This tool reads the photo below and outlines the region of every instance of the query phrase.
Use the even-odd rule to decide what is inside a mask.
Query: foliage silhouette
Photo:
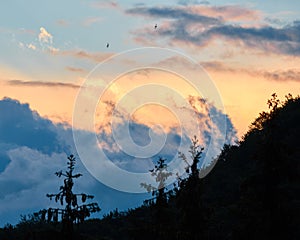
[[[197,239],[204,234],[203,233],[208,216],[209,212],[207,208],[202,200],[203,188],[203,180],[199,177],[200,169],[198,165],[200,161],[204,148],[199,145],[199,141],[195,135],[194,138],[191,139],[192,143],[189,150],[190,158],[192,161],[190,165],[188,158],[183,152],[179,152],[179,157],[187,164],[186,171],[188,173],[188,177],[184,179],[179,179],[179,189],[176,195],[176,205],[179,210],[180,222],[180,239]]]
[[[152,222],[152,228],[151,226],[153,237],[161,239],[166,233],[166,229],[165,227],[167,224],[170,216],[167,213],[168,200],[168,196],[170,192],[166,192],[167,188],[166,187],[166,182],[169,177],[172,176],[172,173],[168,171],[166,161],[166,159],[160,157],[154,167],[155,168],[150,170],[151,174],[155,179],[158,185],[153,187],[151,184],[144,183],[140,183],[141,187],[145,188],[148,192],[152,192],[152,196],[156,196],[153,198],[144,202],[151,205],[153,209],[152,214],[153,218],[151,222]],[[155,204],[153,203],[156,199]]]
[[[161,206],[166,205],[167,203],[167,198],[165,190],[166,190],[166,182],[167,178],[171,176],[173,174],[167,170],[167,168],[166,159],[160,157],[159,159],[152,170],[148,170],[151,172],[151,176],[155,177],[155,180],[158,184],[158,186],[156,187],[146,183],[140,183],[141,187],[145,188],[148,192],[152,192],[152,196],[155,196],[156,201],[156,205]]]
[[[84,193],[73,193],[73,189],[74,183],[73,179],[76,179],[82,176],[82,174],[74,174],[73,171],[75,166],[76,160],[74,156],[70,155],[68,158],[68,171],[63,172],[63,171],[56,172],[55,175],[59,177],[64,177],[64,185],[60,186],[59,192],[55,194],[49,194],[45,195],[51,200],[54,198],[55,202],[60,202],[61,206],[66,205],[65,208],[54,208],[44,209],[39,212],[42,221],[46,220],[49,221],[58,222],[60,215],[60,219],[62,222],[63,228],[62,230],[71,240],[73,235],[73,227],[74,223],[81,223],[86,219],[84,218],[90,217],[90,214],[100,211],[100,209],[97,203],[85,203],[88,199],[92,199],[95,197],[92,195],[88,195]],[[80,206],[78,203],[80,198],[82,203]]]

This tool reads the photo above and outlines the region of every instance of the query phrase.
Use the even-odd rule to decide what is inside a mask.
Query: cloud
[[[205,46],[210,39],[211,38],[205,38],[203,35],[207,29],[212,27],[221,25],[223,20],[214,16],[207,16],[204,14],[192,11],[193,8],[185,7],[138,7],[132,8],[126,11],[127,14],[136,15],[152,18],[159,18],[160,20],[158,31],[153,32],[153,28],[142,28],[132,32],[135,36],[135,41],[142,43],[149,43],[153,46],[153,42],[160,40],[161,42],[161,38],[166,38],[172,46],[179,42],[179,44],[193,44]]]
[[[83,22],[83,25],[86,26],[91,26],[91,25],[102,21],[102,18],[100,17],[90,17],[86,18]]]
[[[143,173],[148,173],[150,169],[154,167],[153,162],[156,161],[158,156],[162,156],[170,161],[178,154],[179,145],[183,140],[177,131],[179,129],[174,129],[168,132],[163,133],[161,132],[154,132],[151,127],[143,124],[132,121],[130,121],[129,126],[130,137],[132,140],[132,144],[130,141],[126,141],[128,135],[125,133],[127,130],[123,123],[117,124],[114,127],[116,133],[116,136],[103,130],[101,130],[97,136],[98,140],[106,155],[110,160],[120,168],[127,171]],[[161,148],[157,145],[155,139],[163,138],[166,133],[166,141]],[[138,152],[141,147],[145,147],[144,149],[143,156],[150,155],[150,157],[138,157],[142,152]],[[189,144],[188,140],[185,144]],[[160,150],[156,152],[157,149],[161,149]]]
[[[107,8],[111,8],[115,9],[120,7],[118,3],[115,1],[97,0],[99,1],[95,1],[91,3],[91,6],[94,8],[100,9]]]
[[[244,22],[260,20],[261,18],[261,14],[259,11],[251,9],[237,5],[232,5],[228,6],[196,6],[186,7],[187,10],[194,13],[201,14],[206,16],[218,18],[223,20],[223,23],[240,22]]]
[[[68,66],[64,68],[66,69],[66,70],[71,72],[82,73],[86,72],[83,68],[79,68]]]
[[[236,131],[229,117],[216,108],[214,105],[199,97],[190,96],[187,100],[189,104],[192,108],[187,108],[183,106],[175,106],[180,112],[183,119],[190,119],[188,124],[180,122],[183,125],[175,126],[168,128],[161,128],[160,131],[153,131],[153,126],[156,123],[150,123],[142,122],[137,119],[131,118],[127,118],[130,114],[123,109],[116,109],[116,103],[110,102],[107,103],[109,109],[108,114],[114,114],[118,120],[112,121],[112,117],[107,117],[107,125],[104,121],[99,127],[98,140],[100,144],[105,150],[110,159],[116,162],[120,168],[127,170],[133,167],[141,172],[145,172],[144,165],[140,167],[131,165],[132,163],[136,164],[134,160],[140,159],[136,157],[138,153],[129,156],[126,152],[136,152],[142,146],[149,146],[148,152],[158,148],[154,145],[155,139],[161,139],[165,134],[166,140],[162,148],[155,156],[163,156],[170,160],[177,157],[180,144],[188,148],[190,144],[189,139],[195,135],[199,138],[199,142],[205,149],[205,153],[209,153],[205,163],[208,164],[216,157],[224,142],[222,142],[223,137],[222,132],[226,132],[225,142],[229,144],[234,144],[236,140]],[[195,126],[188,126],[196,124],[199,128],[195,131]],[[213,144],[212,149],[208,150],[210,144]],[[132,138],[132,142],[128,141],[128,137]],[[106,130],[109,125],[110,131]],[[147,155],[146,149],[143,154]],[[139,160],[143,163],[143,158]],[[181,134],[179,129],[182,129]]]
[[[186,4],[185,6],[173,7],[147,7],[145,6],[132,8],[127,10],[126,13],[131,14],[146,16],[155,18],[156,17],[174,19],[175,23],[181,21],[186,25],[188,23],[203,24],[206,26],[222,25],[226,23],[242,21],[246,21],[261,20],[261,14],[259,11],[243,7],[238,5],[224,6],[215,6],[193,5]]]
[[[213,71],[232,72],[234,72],[237,70],[234,70],[234,69],[227,66],[223,63],[219,61],[210,61],[208,62],[200,62],[200,65],[204,67],[204,69],[208,70],[208,71],[212,70]]]
[[[41,44],[42,43],[52,44],[53,40],[53,36],[43,27],[40,27],[40,32],[38,36],[38,38]]]
[[[281,71],[283,70],[270,72],[266,71],[262,71],[261,74],[264,78],[269,79],[275,81],[295,81],[300,82],[300,69],[290,69],[292,70]]]
[[[199,24],[212,25],[219,24],[220,20],[216,18],[212,17],[208,17],[204,15],[193,13],[184,8],[166,7],[135,7],[137,8],[132,8],[127,10],[126,13],[129,14],[145,16],[154,17],[169,18],[174,19],[183,20],[186,22],[196,22]]]
[[[227,37],[231,39],[245,39],[245,42],[249,42],[249,43],[253,40],[258,40],[277,41],[281,42],[288,41],[292,41],[294,40],[299,41],[299,36],[295,35],[293,37],[292,32],[292,30],[290,33],[289,28],[281,29],[276,29],[272,27],[252,28],[246,28],[238,26],[227,25],[223,25],[223,26],[214,27],[208,31],[208,35],[216,35],[223,36]],[[254,41],[257,42],[259,41]]]
[[[69,56],[80,59],[85,59],[89,60],[93,62],[101,62],[106,59],[112,56],[114,54],[110,53],[103,53],[105,52],[93,53],[87,52],[83,50],[77,50],[79,51],[74,50],[70,50],[66,51],[67,50],[61,50],[63,51],[53,52],[52,53],[52,54],[62,56]]]
[[[209,2],[207,1],[201,1],[201,2],[197,0],[179,0],[178,3],[178,4],[186,6],[189,5],[205,4],[209,4]]]
[[[266,17],[264,20],[268,23],[272,25],[279,26],[283,26],[287,25],[287,22],[282,20],[279,18],[270,17]]]
[[[161,38],[165,38],[171,46],[178,44],[193,45],[199,48],[207,46],[215,41],[222,41],[233,46],[239,45],[253,49],[258,49],[267,52],[290,55],[300,55],[300,24],[296,21],[290,24],[278,27],[274,27],[263,22],[262,14],[258,11],[236,5],[230,6],[221,6],[185,5],[187,6],[169,7],[137,7],[126,10],[126,13],[145,17],[158,18],[164,23],[169,22],[168,26],[164,28],[159,28],[154,34],[152,29],[145,28],[132,31],[138,41],[144,43],[156,41],[162,41]]]
[[[76,157],[76,150],[73,141],[72,133],[70,126],[54,124],[47,119],[43,118],[36,112],[31,110],[28,104],[23,104],[18,101],[6,98],[0,100],[0,165],[0,227],[9,222],[16,225],[21,214],[32,213],[41,209],[58,205],[46,198],[46,193],[58,192],[59,188],[63,180],[58,178],[53,174],[57,171],[66,169],[66,154],[74,153]],[[136,206],[142,203],[145,198],[145,194],[137,195],[119,192],[109,188],[94,179],[85,168],[77,156],[76,172],[84,174],[79,181],[75,181],[75,188],[80,192],[84,192],[95,195],[95,201],[98,201],[102,210],[101,214],[105,213],[117,207],[122,210]]]
[[[60,50],[60,49],[54,46],[53,41],[53,35],[48,32],[44,27],[41,27],[40,30],[40,32],[38,36],[38,40],[42,49],[42,50],[46,50],[53,54],[59,52]]]
[[[19,48],[24,49],[25,45],[23,42],[18,42],[18,44]]]
[[[191,0],[179,0],[178,3],[178,4],[186,6],[189,5],[199,5],[197,4],[209,5],[210,3],[209,1],[205,1]]]
[[[31,213],[40,209],[58,205],[44,197],[46,193],[56,193],[63,180],[57,178],[53,173],[66,168],[66,154],[74,153],[77,158],[76,172],[83,173],[83,177],[76,181],[76,188],[80,191],[95,195],[95,199],[102,209],[101,215],[117,207],[122,210],[140,205],[144,199],[149,197],[147,193],[141,194],[124,193],[107,187],[91,176],[77,155],[72,132],[69,125],[55,124],[47,119],[43,118],[36,112],[31,110],[28,104],[23,104],[16,100],[6,98],[0,101],[0,161],[0,225],[10,222],[14,224],[18,221],[20,214]],[[120,168],[133,172],[146,172],[153,167],[153,161],[157,161],[158,155],[165,157],[170,161],[177,152],[180,143],[189,145],[189,135],[181,134],[174,128],[165,133],[156,130],[150,126],[131,120],[129,127],[131,138],[138,146],[147,146],[151,140],[161,137],[166,134],[166,141],[158,153],[147,158],[140,158],[128,154],[116,144],[115,137],[111,133],[100,131],[97,136],[109,160],[109,165],[101,166],[116,182],[120,181],[119,176],[112,176],[110,167],[113,163]],[[220,121],[227,120],[228,128],[226,141],[231,142],[235,140],[235,132],[229,118],[202,99],[190,97],[190,101],[204,130],[200,136],[201,143],[206,144],[210,141],[211,133],[218,137],[213,147],[215,150],[218,146],[220,127]],[[94,151],[89,141],[83,141],[81,147],[88,150],[89,158],[84,161],[95,161]],[[73,129],[73,131],[80,132],[86,140],[95,135],[90,132]],[[124,123],[117,121],[116,130],[122,133],[120,137],[124,136]],[[199,110],[209,108],[214,116],[214,121],[209,121],[207,112]],[[213,154],[206,157],[212,158]],[[126,136],[123,140],[127,141]],[[31,200],[34,195],[34,201]],[[124,117],[120,117],[125,121]]]
[[[60,49],[58,48],[56,48],[52,46],[48,46],[48,49],[50,53],[54,54],[60,51]]]
[[[36,81],[32,81],[14,80],[9,80],[5,82],[7,83],[7,84],[15,86],[20,86],[37,87],[64,87],[77,89],[81,87],[80,86],[75,84],[70,83],[54,82],[48,82]]]
[[[31,41],[21,40],[23,41],[18,41],[16,40],[14,34],[13,37],[13,42],[16,42],[20,48],[24,49],[28,49],[36,51],[41,51],[58,52],[60,48],[55,47],[53,43],[53,35],[49,32],[47,31],[45,27],[40,27],[39,31],[38,33],[33,30],[27,29],[22,28],[18,30],[17,34],[23,34],[30,35]],[[38,39],[32,39],[33,36]]]
[[[222,72],[226,72],[234,74],[246,74],[255,77],[265,78],[266,80],[277,81],[285,82],[286,81],[296,81],[300,82],[300,69],[293,69],[281,70],[271,71],[258,69],[254,69],[238,68],[232,67],[218,61],[212,61],[210,62],[201,62],[200,64],[208,71]]]
[[[28,48],[34,50],[36,50],[37,49],[35,45],[31,43],[27,45]]]
[[[20,28],[18,31],[19,33],[33,36],[37,34],[36,33],[34,30],[30,29]]]
[[[58,19],[56,23],[61,26],[64,26],[65,27],[69,25],[69,22],[68,21],[63,19],[59,19],[59,21]]]
[[[268,26],[259,28],[245,28],[238,26],[221,26],[210,29],[207,33],[207,36],[217,36],[222,37],[231,41],[240,41],[244,43],[247,47],[260,49],[265,51],[279,53],[279,54],[296,55],[300,55],[300,25],[296,22],[291,25],[286,26],[281,28],[276,28]]]
[[[22,104],[18,101],[7,98],[2,99],[0,102],[0,110],[1,114],[0,123],[0,130],[1,134],[0,138],[0,142],[7,144],[12,144],[18,146],[25,146],[39,151],[46,154],[50,154],[53,152],[61,152],[64,148],[59,144],[55,130],[55,126],[48,120],[40,117],[37,112],[31,111],[28,104]]]

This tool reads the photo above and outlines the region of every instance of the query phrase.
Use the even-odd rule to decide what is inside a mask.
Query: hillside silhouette
[[[155,197],[144,202],[142,206],[122,212],[115,210],[106,215],[101,219],[91,219],[84,222],[74,230],[78,232],[76,239],[215,239],[300,239],[300,148],[299,144],[300,134],[300,98],[288,95],[283,102],[279,101],[275,93],[268,102],[269,111],[260,113],[250,126],[248,131],[237,145],[225,145],[214,167],[206,177],[201,179],[198,175],[199,168],[195,168],[195,164],[199,162],[202,149],[195,144],[194,151],[191,155],[194,164],[187,168],[187,178],[179,180],[172,190],[164,190],[164,200],[162,205]],[[31,218],[23,218],[17,226],[8,225],[0,231],[0,239],[51,239],[51,233],[59,231],[59,224],[54,226],[31,216]],[[59,235],[55,235],[57,240]]]

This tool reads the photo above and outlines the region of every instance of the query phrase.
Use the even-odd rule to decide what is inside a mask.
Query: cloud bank
[[[141,205],[143,199],[148,197],[148,193],[138,194],[121,192],[110,188],[95,179],[88,171],[77,155],[70,126],[53,123],[49,120],[42,117],[36,112],[31,110],[28,104],[22,104],[18,101],[6,97],[0,101],[0,184],[1,188],[0,199],[0,226],[8,222],[15,224],[19,219],[20,214],[31,213],[40,209],[56,205],[44,197],[46,193],[56,192],[61,183],[61,179],[57,178],[53,173],[61,169],[66,169],[66,155],[73,153],[78,158],[76,171],[84,174],[76,184],[76,190],[96,195],[95,199],[103,210],[100,215],[117,207],[121,210]],[[158,156],[162,156],[170,160],[176,157],[180,143],[189,144],[189,136],[180,134],[177,129],[172,129],[165,133],[156,130],[151,127],[135,121],[130,121],[130,137],[138,146],[146,146],[152,138],[159,138],[166,133],[166,140],[160,151],[154,156],[143,158],[128,154],[118,146],[113,135],[104,131],[99,131],[97,135],[99,145],[105,152],[111,164],[132,173],[147,172],[151,169]],[[227,130],[226,143],[232,143],[236,140],[235,131],[229,118],[211,105],[207,105],[204,100],[191,96],[190,101],[194,108],[201,125],[205,130],[200,137],[200,141],[203,146],[208,145],[211,135],[220,132],[218,121],[210,122],[207,112],[197,111],[201,108],[210,107],[210,113],[216,115],[214,119],[222,121],[225,117],[227,124]],[[116,126],[116,132],[124,132],[122,120]],[[87,138],[94,133],[74,129],[74,131],[81,131]],[[97,161],[92,150],[89,156],[91,161]],[[90,149],[88,140],[82,147],[86,149]],[[115,181],[119,181],[117,176],[110,175]],[[216,156],[218,152],[213,156],[209,156],[209,160]],[[110,165],[105,169],[110,173]],[[153,136],[149,135],[152,131]]]
[[[61,180],[53,174],[57,171],[66,169],[66,165],[67,155],[72,153],[76,155],[76,150],[73,142],[71,129],[67,126],[60,124],[53,124],[50,120],[43,118],[36,112],[31,110],[28,104],[22,104],[18,101],[9,98],[0,99],[0,185],[1,189],[0,198],[0,227],[9,222],[15,225],[20,219],[20,214],[27,214],[51,206],[57,206],[46,198],[46,193],[56,192],[61,184]],[[98,201],[102,209],[101,215],[117,207],[120,209],[125,209],[139,205],[145,197],[145,195],[138,195],[128,194],[116,191],[107,187],[93,178],[85,168],[77,156],[77,160],[76,172],[83,173],[83,177],[76,183],[76,190],[89,193],[95,195],[95,200]]]

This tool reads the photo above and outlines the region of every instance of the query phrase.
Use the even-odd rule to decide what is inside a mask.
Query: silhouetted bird
[[[109,43],[107,43],[106,45],[107,49],[109,47]]]
[[[156,29],[157,28],[157,24],[155,24],[154,28]]]

